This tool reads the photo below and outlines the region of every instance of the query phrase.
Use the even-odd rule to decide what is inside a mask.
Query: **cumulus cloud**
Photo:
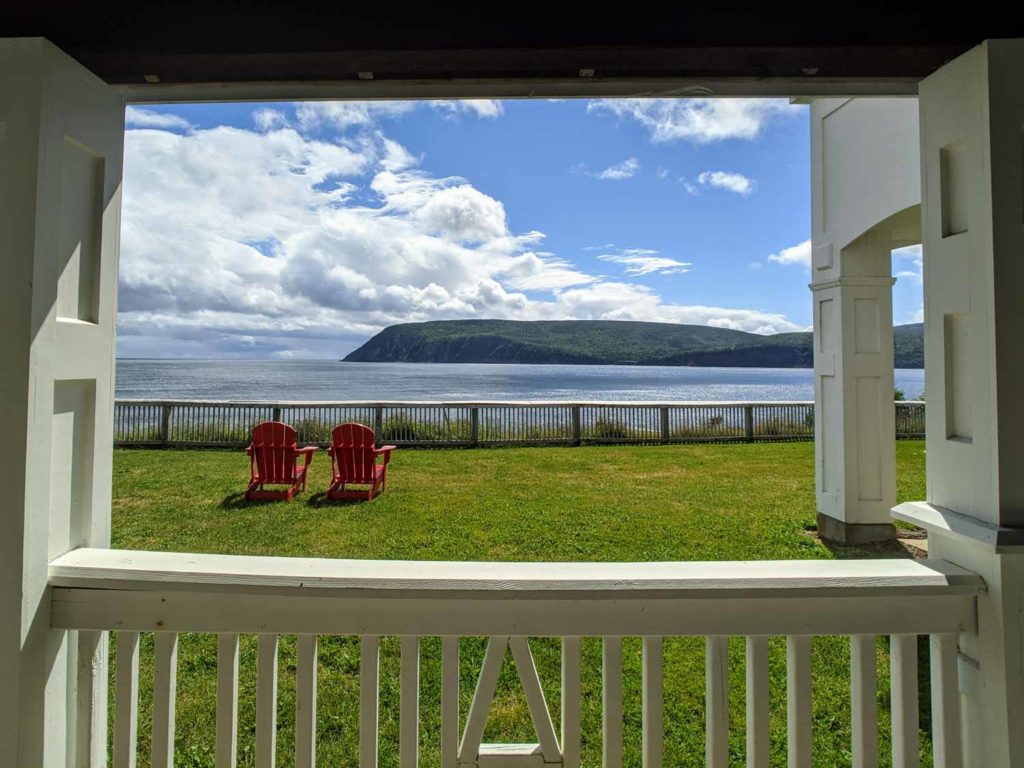
[[[512,230],[503,203],[463,178],[431,176],[412,152],[384,134],[376,118],[406,107],[346,103],[341,111],[329,103],[252,114],[252,129],[225,126],[179,131],[183,123],[126,131],[118,353],[123,355],[288,356],[338,356],[385,327],[400,322],[473,317],[521,319],[629,319],[695,323],[731,322],[751,331],[795,330],[783,315],[756,310],[672,304],[648,287],[603,278],[544,248],[542,232]],[[646,250],[601,248],[605,263],[621,265],[629,276],[684,272],[690,264]]]
[[[255,111],[252,116],[254,124],[261,130],[266,131],[283,127],[288,125],[288,120],[285,114],[279,110],[268,108],[262,108]]]
[[[705,171],[698,176],[697,180],[700,185],[726,190],[747,197],[753,193],[755,185],[753,180],[741,174],[721,171]]]
[[[190,121],[178,115],[134,106],[128,106],[125,111],[125,123],[127,127],[136,128],[153,128],[167,130],[191,130],[193,126]]]
[[[808,239],[795,245],[783,249],[777,253],[772,254],[768,256],[768,261],[784,265],[799,265],[809,269],[811,265],[811,240]]]
[[[611,253],[601,254],[597,258],[603,261],[624,265],[626,274],[638,276],[657,274],[661,275],[682,274],[691,271],[692,263],[658,255],[656,250],[637,248],[623,250],[618,253]]]
[[[597,114],[610,114],[621,119],[632,120],[645,127],[654,143],[682,141],[704,144],[731,139],[751,140],[757,138],[765,126],[772,122],[802,113],[807,107],[790,104],[786,99],[751,99],[729,98],[699,99],[603,99],[591,101],[588,105],[588,111]]]

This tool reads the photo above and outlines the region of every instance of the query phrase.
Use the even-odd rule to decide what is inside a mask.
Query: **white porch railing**
[[[680,716],[663,706],[663,637],[706,636],[706,762],[710,767],[729,764],[728,637],[746,637],[746,729],[748,766],[766,766],[769,754],[768,637],[786,636],[788,764],[795,767],[811,765],[811,636],[849,635],[854,766],[878,764],[876,635],[890,636],[893,766],[916,766],[919,748],[917,635],[931,635],[931,700],[935,765],[958,765],[960,724],[957,679],[957,633],[974,631],[976,598],[985,588],[979,576],[941,561],[882,560],[671,563],[517,563],[366,561],[230,556],[78,549],[51,563],[52,627],[94,633],[115,629],[117,652],[113,751],[115,768],[135,765],[140,633],[154,632],[153,766],[173,765],[177,635],[183,632],[217,633],[216,765],[235,766],[237,744],[239,635],[258,635],[255,765],[273,766],[277,711],[278,635],[297,635],[295,762],[304,768],[316,765],[318,637],[325,635],[360,636],[360,767],[376,768],[378,757],[380,637],[401,636],[399,727],[400,766],[415,768],[419,754],[419,641],[424,636],[442,636],[440,749],[442,767],[580,766],[582,637],[601,638],[603,645],[602,710],[602,763],[609,768],[622,765],[624,740],[622,637],[642,637],[642,763],[648,768],[662,766],[665,720]],[[485,723],[506,649],[511,650],[539,742],[532,744],[482,744]],[[556,732],[528,642],[531,637],[561,637],[561,728]],[[459,727],[459,637],[490,638],[464,728]]]

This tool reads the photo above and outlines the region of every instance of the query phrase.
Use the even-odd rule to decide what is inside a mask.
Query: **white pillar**
[[[40,39],[0,40],[0,256],[4,270],[0,285],[0,420],[4,433],[0,446],[0,681],[0,766],[96,766],[106,764],[106,639],[103,634],[58,632],[49,629],[48,561],[76,546],[109,544],[114,340],[124,103],[115,92],[49,43]]]
[[[920,91],[923,180],[927,413],[927,502],[900,505],[894,515],[928,527],[930,555],[976,571],[984,577],[989,593],[979,598],[977,632],[960,636],[958,662],[963,719],[964,765],[992,767],[1024,765],[1024,559],[1024,89],[1024,40],[989,41],[956,59],[922,82]]]
[[[889,512],[896,499],[891,250],[915,242],[919,234],[919,177],[916,102],[908,99],[824,99],[812,103],[812,284],[814,307],[815,464],[818,531],[824,538],[848,545],[891,538],[895,535]]]

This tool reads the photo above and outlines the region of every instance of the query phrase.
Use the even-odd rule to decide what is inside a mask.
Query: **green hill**
[[[343,359],[348,362],[496,363],[547,364],[591,364],[808,368],[813,364],[811,332],[799,332],[767,336],[741,331],[697,325],[619,321],[537,321],[461,320],[403,324],[388,327]],[[894,337],[896,367],[923,367],[923,325],[897,326]]]

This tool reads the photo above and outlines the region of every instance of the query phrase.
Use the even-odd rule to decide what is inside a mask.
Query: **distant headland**
[[[531,321],[482,320],[454,320],[401,324],[388,327],[345,357],[344,362],[486,363],[525,364],[634,365],[669,366],[809,368],[813,365],[812,333],[800,332],[766,335],[701,325],[603,320]],[[894,332],[894,360],[896,368],[924,368],[923,324],[898,325]]]

